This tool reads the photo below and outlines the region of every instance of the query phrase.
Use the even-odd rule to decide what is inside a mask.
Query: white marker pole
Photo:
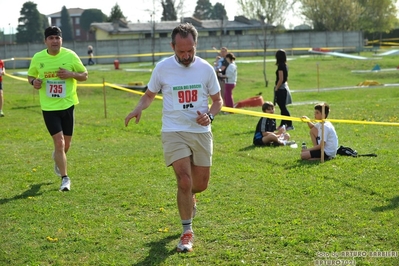
[[[321,162],[324,163],[324,131],[325,109],[325,105],[323,102],[322,107],[322,120],[321,127],[322,125],[321,138]]]

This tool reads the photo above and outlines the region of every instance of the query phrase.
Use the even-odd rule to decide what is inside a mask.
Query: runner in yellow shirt
[[[77,93],[77,81],[86,81],[88,77],[88,72],[75,52],[71,50],[62,47],[62,34],[61,29],[55,26],[51,26],[44,31],[45,41],[47,48],[36,53],[32,58],[28,72],[28,81],[35,89],[39,90],[41,108],[46,126],[53,139],[54,145],[53,158],[55,162],[54,169],[56,174],[62,178],[61,183],[60,191],[70,191],[70,182],[67,172],[67,161],[66,154],[70,147],[74,126],[74,106],[79,103]]]

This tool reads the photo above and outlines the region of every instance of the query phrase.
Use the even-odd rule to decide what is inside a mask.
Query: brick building
[[[71,8],[66,10],[68,11],[71,21],[71,23],[73,31],[74,40],[77,41],[93,41],[95,38],[95,36],[89,32],[88,32],[81,28],[80,23],[80,19],[82,14],[85,10],[86,9],[76,8]],[[61,11],[56,13],[54,13],[46,16],[50,18],[50,25],[61,27]]]

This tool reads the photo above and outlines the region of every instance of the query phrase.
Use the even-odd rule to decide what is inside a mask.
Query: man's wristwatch
[[[210,113],[207,113],[208,116],[211,122],[212,123],[214,119],[214,115]]]

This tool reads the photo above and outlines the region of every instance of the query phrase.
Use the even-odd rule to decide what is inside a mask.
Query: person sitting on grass
[[[310,130],[310,135],[313,147],[306,149],[302,149],[301,154],[301,160],[314,160],[321,159],[321,145],[322,127],[322,123],[313,123],[309,121],[307,123]],[[329,159],[333,158],[336,156],[338,145],[338,137],[334,127],[330,121],[324,121],[324,158]],[[330,110],[329,105],[326,103],[322,104],[316,104],[314,108],[314,116],[315,120],[322,120],[327,118]],[[308,116],[302,116],[302,120],[309,120]],[[322,112],[324,106],[324,118]]]
[[[268,118],[263,116],[258,122],[256,128],[253,140],[253,144],[256,146],[268,146],[272,145],[276,146],[285,145],[290,145],[296,143],[293,141],[289,141],[290,135],[286,132],[285,127],[282,127],[278,130],[276,130],[276,119]],[[262,106],[262,111],[265,113],[274,114],[274,106],[272,102],[266,101]]]

